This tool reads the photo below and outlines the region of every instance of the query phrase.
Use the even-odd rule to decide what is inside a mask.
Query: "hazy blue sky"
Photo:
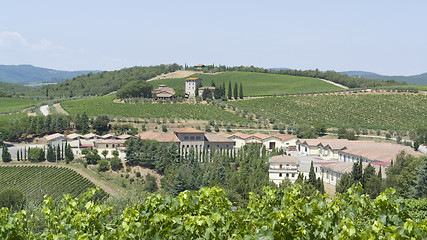
[[[139,65],[154,65],[162,63],[195,64],[251,65],[263,67],[284,67],[300,69],[343,70],[362,70],[391,75],[409,75],[427,72],[427,1],[391,1],[372,0],[368,1],[308,1],[303,0],[283,1],[221,1],[153,1],[94,1],[90,0],[56,1],[41,0],[33,1],[20,0],[16,1],[2,1],[0,5],[0,64],[27,64],[63,70],[76,70],[91,69],[110,70]]]

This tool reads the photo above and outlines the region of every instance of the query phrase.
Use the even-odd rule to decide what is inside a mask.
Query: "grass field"
[[[406,95],[402,94],[390,95],[376,95],[334,95],[300,96],[271,97],[233,102],[229,103],[240,108],[256,114],[257,113],[269,118],[274,118],[280,120],[284,123],[303,123],[312,124],[320,121],[324,123],[329,127],[338,127],[342,126],[350,128],[354,127],[372,129],[415,129],[419,127],[427,126],[427,95]]]
[[[0,114],[0,122],[9,121],[13,119],[17,119],[22,118],[27,116],[27,114],[25,113],[19,113],[15,114]]]
[[[65,194],[70,193],[75,197],[91,188],[97,187],[93,183],[73,170],[68,168],[49,166],[0,166],[0,192],[8,188],[14,188],[19,190],[23,193],[27,200],[27,202],[33,202],[37,204],[42,203],[44,194],[45,195],[51,196],[54,201],[58,200]],[[107,195],[103,190],[101,195]]]
[[[23,109],[32,106],[36,105],[39,101],[32,99],[9,98],[6,98],[0,97],[0,113],[10,112],[16,110]]]
[[[185,119],[208,120],[226,120],[238,122],[249,122],[250,120],[238,116],[213,105],[203,104],[188,104],[184,103],[170,104],[165,103],[161,104],[157,103],[114,103],[113,101],[116,95],[109,95],[107,96],[76,100],[66,101],[62,102],[61,105],[64,109],[72,115],[85,112],[90,116],[97,116],[102,115],[128,117],[151,118],[176,118]]]
[[[212,75],[208,74],[195,74],[190,77],[198,77],[202,79],[202,86],[210,86],[212,81],[214,81],[216,86],[219,86],[225,83],[226,91],[228,91],[228,84],[230,80],[233,88],[236,81],[238,84],[242,83],[243,87],[244,96],[268,96],[286,94],[306,93],[319,92],[338,91],[344,89],[314,78],[293,76],[261,73],[243,72],[226,72]],[[184,88],[185,84],[185,78],[179,78],[175,79],[168,79],[154,80],[150,82],[156,89],[159,85],[163,84],[173,88],[181,87]]]

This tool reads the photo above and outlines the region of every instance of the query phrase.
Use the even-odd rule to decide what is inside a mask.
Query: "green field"
[[[6,98],[0,97],[0,113],[10,112],[16,110],[23,109],[32,106],[36,105],[39,101],[38,100],[30,99],[10,98]]]
[[[116,95],[108,95],[108,96],[66,101],[62,102],[61,105],[64,109],[72,115],[86,113],[90,116],[99,116],[101,115],[127,117],[152,118],[176,118],[185,119],[208,120],[225,120],[239,122],[249,122],[249,120],[238,116],[213,105],[205,104],[192,104],[180,103],[172,104],[162,103],[114,103],[113,101]]]
[[[212,74],[195,74],[190,77],[198,77],[202,79],[202,86],[210,86],[212,81],[214,81],[216,86],[218,86],[225,82],[226,87],[226,91],[228,91],[228,84],[230,80],[233,88],[236,81],[238,84],[242,83],[243,87],[244,96],[268,96],[286,94],[308,93],[317,92],[322,92],[339,91],[343,89],[315,78],[303,77],[284,75],[247,72],[224,72],[226,73]],[[161,83],[175,89],[179,87],[185,88],[185,78],[177,78],[175,79],[165,79],[150,81],[156,89]]]
[[[26,117],[28,115],[25,113],[19,113],[15,114],[0,114],[0,123],[2,122],[6,122],[7,120],[7,122],[11,120],[22,118]]]
[[[415,129],[419,127],[427,126],[427,95],[405,95],[401,94],[389,95],[334,95],[300,96],[271,97],[259,99],[252,99],[243,101],[231,102],[229,103],[253,113],[260,114],[265,117],[278,119],[284,123],[303,123],[312,124],[320,121],[324,123],[329,127],[338,127],[342,126],[350,128],[354,127],[372,129]]]
[[[91,188],[97,187],[90,181],[71,169],[63,167],[48,166],[0,166],[0,192],[8,188],[14,188],[19,190],[23,193],[27,200],[27,202],[33,202],[37,204],[42,203],[44,194],[45,195],[51,196],[54,201],[58,200],[65,194],[70,193],[75,197]],[[103,190],[102,195],[107,195]]]

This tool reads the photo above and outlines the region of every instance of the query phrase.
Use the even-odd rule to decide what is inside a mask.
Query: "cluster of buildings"
[[[75,133],[67,135],[56,133],[45,137],[49,144],[55,146],[67,143],[71,146],[73,153],[80,157],[82,148],[97,149],[99,154],[106,149],[110,158],[113,151],[118,150],[120,158],[124,159],[126,155],[126,150],[123,143],[130,138],[136,138],[154,140],[167,144],[176,144],[181,152],[188,152],[191,148],[199,151],[222,150],[235,152],[247,144],[256,144],[269,150],[284,150],[287,154],[292,153],[293,156],[285,155],[274,156],[269,159],[269,179],[278,184],[287,178],[293,182],[297,179],[299,172],[308,177],[309,168],[301,163],[297,156],[309,157],[313,160],[317,177],[323,178],[324,182],[336,185],[343,174],[351,172],[354,162],[362,161],[365,168],[370,162],[378,172],[381,167],[385,179],[385,169],[395,159],[397,154],[403,151],[414,156],[422,156],[421,152],[414,151],[411,147],[392,143],[386,143],[370,141],[351,141],[344,139],[299,139],[295,136],[283,134],[268,135],[261,133],[247,134],[239,132],[232,134],[207,132],[189,127],[166,132],[145,131],[133,136],[127,134],[118,136],[108,134],[100,136],[92,133],[84,135],[80,135]]]
[[[191,78],[187,78],[185,81],[185,96],[188,97],[192,97],[196,96],[196,90],[198,94],[197,95],[202,96],[204,91],[211,91],[212,93],[215,91],[215,87],[210,86],[204,87],[197,87],[202,85],[202,79],[193,77]],[[152,91],[153,95],[158,99],[164,99],[162,100],[174,98],[175,94],[175,90],[172,88],[168,87],[165,85],[158,85],[160,86]]]
[[[390,165],[392,161],[396,159],[397,154],[403,151],[409,154],[418,157],[424,154],[413,150],[411,147],[392,143],[388,143],[369,141],[352,141],[345,139],[298,139],[296,142],[296,150],[299,155],[304,156],[313,157],[316,176],[322,178],[324,182],[336,185],[344,173],[351,173],[354,162],[358,162],[362,159],[362,167],[365,168],[369,163],[375,168],[377,172],[381,169],[382,177],[385,178],[385,168]],[[308,177],[309,168],[307,166],[303,167],[301,163],[294,157],[288,156],[277,156],[270,158],[270,163],[269,175],[271,180],[278,184],[286,178],[293,182],[297,179],[293,177],[295,167],[298,173],[302,173]]]

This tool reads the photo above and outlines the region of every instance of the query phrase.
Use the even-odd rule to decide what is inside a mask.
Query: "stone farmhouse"
[[[201,84],[202,80],[199,78],[187,78],[185,84],[185,95],[188,97],[194,97],[196,95],[195,93],[197,86]]]
[[[354,163],[350,162],[325,162],[321,163],[317,163],[315,164],[320,166],[316,168],[316,177],[318,177],[322,178],[324,182],[331,184],[335,186],[337,185],[340,179],[344,173],[350,173],[352,170]],[[386,175],[385,174],[385,167],[380,164],[377,163],[379,162],[372,162],[371,164],[375,169],[378,174],[379,171],[381,167],[382,178],[385,179]],[[369,162],[362,162],[362,167],[364,170],[367,165],[368,167]]]
[[[288,179],[293,183],[297,180],[299,172],[298,171],[298,166],[297,159],[293,157],[286,155],[277,155],[279,156],[274,156],[269,159],[269,179],[278,185],[283,181],[283,180]]]
[[[228,138],[236,141],[236,148],[240,148],[246,144],[258,144],[265,147],[266,149],[271,150],[275,149],[277,150],[282,149],[285,151],[295,151],[296,147],[297,137],[295,136],[283,134],[278,133],[273,135],[269,135],[261,133],[250,134],[250,135],[243,133],[238,132],[233,134]]]
[[[154,89],[152,92],[158,100],[159,99],[169,99],[173,98],[175,94],[175,90],[172,88],[170,88],[165,85],[159,85],[159,87],[158,89]]]

